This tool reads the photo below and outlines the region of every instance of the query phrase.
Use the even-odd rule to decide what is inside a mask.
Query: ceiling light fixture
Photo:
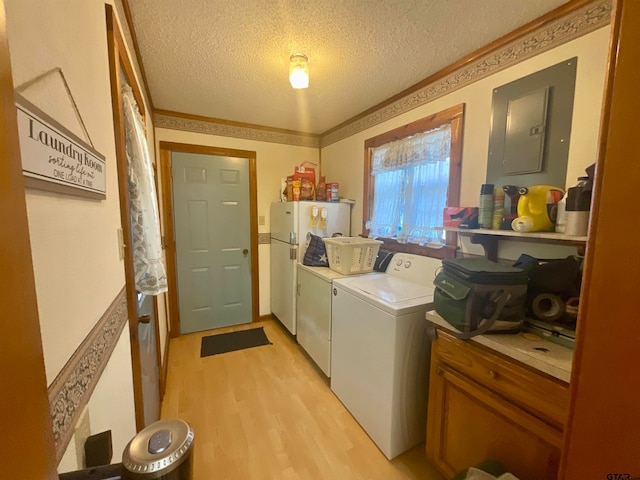
[[[290,60],[289,77],[291,85],[294,89],[301,89],[308,88],[309,83],[308,58],[306,55],[299,53],[295,53],[290,56]]]

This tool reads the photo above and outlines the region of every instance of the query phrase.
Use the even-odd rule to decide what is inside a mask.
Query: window
[[[394,250],[405,251],[438,257],[449,256],[455,247],[455,236],[434,228],[442,225],[442,214],[444,206],[459,206],[462,129],[464,105],[459,105],[365,141],[364,235],[384,240],[385,246]],[[451,247],[441,252],[437,251],[444,246]]]

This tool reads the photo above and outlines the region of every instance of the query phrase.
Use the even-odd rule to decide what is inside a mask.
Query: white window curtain
[[[433,227],[441,226],[443,209],[446,205],[449,174],[451,135],[450,123],[430,131],[421,133],[371,149],[371,173],[374,177],[374,199],[371,217],[366,224],[370,237],[396,238],[399,243],[415,243],[420,245],[444,243],[444,234]]]
[[[136,289],[140,292],[149,295],[157,295],[167,291],[167,280],[161,242],[157,200],[154,179],[154,175],[145,133],[145,128],[130,86],[124,84],[122,92],[125,122],[126,144],[126,155],[128,164],[133,256]]]

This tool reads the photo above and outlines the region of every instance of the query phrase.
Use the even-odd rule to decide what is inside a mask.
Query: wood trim
[[[249,159],[249,184],[251,255],[252,315],[252,322],[259,321],[259,279],[257,211],[257,177],[256,152],[243,150],[161,141],[159,145],[160,151],[160,167],[162,174],[163,204],[163,222],[165,230],[167,270],[169,305],[170,333],[171,339],[180,336],[180,322],[177,292],[177,276],[173,200],[172,172],[171,151],[220,156],[228,156]]]
[[[256,153],[252,152],[253,155],[249,157],[249,191],[250,211],[251,263],[252,322],[257,322],[259,319],[259,277],[258,240],[258,219],[257,196],[257,174]]]
[[[0,299],[7,310],[0,341],[0,383],[3,394],[0,398],[0,423],[5,433],[0,440],[3,459],[0,463],[0,478],[12,479],[27,478],[36,480],[57,479],[53,434],[50,410],[47,394],[47,385],[30,244],[24,184],[19,146],[17,120],[6,26],[4,1],[0,0],[0,213],[1,222],[5,227],[0,230]]]
[[[137,102],[142,100],[139,89],[136,84],[134,72],[127,55],[112,5],[105,5],[108,40],[108,47],[111,93],[119,192],[120,215],[124,241],[126,246],[130,246],[132,235],[130,221],[130,206],[128,174],[126,154],[126,140],[121,90],[120,67],[124,69]],[[124,248],[125,255],[124,262],[129,324],[130,344],[131,352],[136,426],[137,432],[144,428],[144,409],[139,341],[138,334],[137,296],[133,266],[133,252],[131,248]],[[143,107],[145,103],[137,103]]]
[[[163,360],[161,346],[160,333],[159,320],[158,297],[156,294],[153,298],[153,313],[156,344],[156,361],[158,368],[158,373],[159,377],[158,380],[159,384],[160,402],[161,403],[165,388],[165,381],[163,373]]]
[[[637,379],[640,298],[637,287],[640,270],[640,251],[637,246],[640,235],[640,223],[629,219],[627,206],[635,201],[635,187],[640,181],[638,162],[640,151],[637,130],[637,117],[640,106],[638,91],[640,48],[637,35],[640,30],[640,3],[636,0],[620,0],[615,3],[611,40],[609,48],[609,67],[604,96],[591,218],[581,294],[576,345],[571,382],[571,401],[559,478],[565,480],[588,478],[640,478],[638,458],[640,443],[637,428],[640,423],[640,390]],[[612,233],[622,227],[625,235]]]
[[[390,251],[407,253],[431,257],[440,259],[449,258],[454,258],[456,253],[457,247],[454,245],[446,245],[440,249],[436,249],[425,247],[415,244],[403,244],[396,241],[396,240],[384,238],[380,238],[376,239],[383,242],[382,248]]]
[[[141,56],[136,34],[128,0],[122,0],[122,3],[125,15],[125,19],[130,33],[136,58],[139,66],[146,95],[149,100],[149,105],[151,112],[154,109],[152,97],[148,86],[149,84],[145,70],[143,60]],[[138,102],[138,105],[145,105],[143,103]]]
[[[166,366],[163,362],[162,352],[161,348],[158,301],[159,295],[153,295],[153,308],[155,323],[156,350],[157,356],[157,362],[159,374],[159,380],[160,402],[161,404],[166,385],[166,374],[165,370]],[[160,204],[158,181],[158,167],[157,162],[153,162],[152,165],[154,178],[154,183],[157,203]],[[168,335],[168,328],[167,330],[167,337]]]
[[[168,370],[168,364],[170,352],[169,353],[170,345],[170,341],[169,330],[167,327],[167,334],[165,338],[165,344],[164,355],[161,369],[161,373],[162,383],[161,381],[162,388],[160,393],[161,395],[161,399],[164,400],[164,396],[166,391]],[[161,406],[162,402],[161,400]]]
[[[415,134],[436,128],[446,123],[451,123],[451,143],[449,177],[449,187],[447,193],[447,206],[459,206],[462,163],[462,147],[465,104],[460,104],[365,140],[364,167],[362,237],[368,237],[369,232],[365,225],[369,216],[375,193],[373,178],[371,174],[371,149],[378,147],[387,143],[405,138]],[[446,232],[446,246],[442,249],[433,249],[412,244],[402,244],[392,239],[381,238],[386,249],[422,255],[437,258],[450,258],[454,256],[457,243],[457,234],[453,232]]]
[[[168,337],[177,338],[180,334],[179,309],[178,305],[177,290],[176,251],[175,244],[174,221],[173,202],[172,171],[171,152],[170,147],[165,147],[165,142],[160,142],[160,165],[162,192],[162,202],[163,206],[162,210],[162,214],[164,229],[165,247],[166,269],[168,286],[167,299],[167,310],[169,321],[169,333]]]
[[[459,104],[410,123],[365,140],[365,148],[369,149],[378,147],[387,143],[403,139],[410,136],[436,128],[443,124],[450,122],[459,117],[462,117],[464,113],[464,104]]]
[[[107,11],[112,11],[110,39],[113,43],[114,41],[117,46],[116,50],[120,68],[122,67],[128,80],[129,85],[132,89],[136,102],[139,107],[139,112],[143,119],[144,120],[146,118],[145,105],[142,94],[136,79],[135,71],[129,59],[125,42],[120,31],[117,21],[113,12],[113,8],[106,4]],[[121,87],[119,75],[116,75],[118,79],[118,86]],[[118,74],[119,70],[115,72]]]
[[[315,139],[319,139],[321,135],[272,127],[228,120],[205,116],[185,113],[160,109],[154,109],[153,113],[155,114],[197,121],[238,127],[271,132],[289,135],[293,135],[298,136]]]
[[[160,150],[164,150],[188,153],[222,156],[229,156],[241,158],[256,158],[256,152],[245,150],[218,147],[202,145],[186,144],[173,142],[159,141]]]
[[[470,66],[483,57],[496,51],[519,38],[532,33],[548,24],[558,20],[565,16],[590,4],[594,0],[571,0],[565,4],[507,34],[453,63],[397,94],[345,121],[321,134],[321,138],[329,135],[367,116],[392,104],[397,101],[422,89],[429,85],[445,78],[457,70]]]
[[[464,117],[465,107],[462,103],[462,109],[459,115],[455,115],[451,122],[451,140],[449,179],[457,179],[457,182],[449,182],[447,193],[447,206],[456,207],[460,205],[460,197],[462,173],[462,154],[464,135]],[[454,232],[446,232],[446,244],[448,249],[454,248],[453,255],[455,257],[455,248],[458,242],[458,235]]]

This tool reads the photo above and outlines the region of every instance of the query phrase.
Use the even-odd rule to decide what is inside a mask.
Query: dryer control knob
[[[402,260],[400,259],[399,258],[396,262],[396,265],[399,266],[402,264]]]
[[[407,260],[405,263],[405,268],[410,268],[411,264],[411,262]]]

